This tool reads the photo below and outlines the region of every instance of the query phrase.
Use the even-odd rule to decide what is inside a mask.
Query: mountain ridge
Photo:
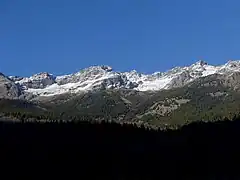
[[[167,71],[163,72],[157,72],[150,74],[146,74],[140,73],[134,70],[128,72],[124,72],[114,71],[112,67],[106,65],[98,66],[91,66],[74,73],[66,75],[56,76],[50,73],[46,72],[37,73],[32,76],[28,77],[8,76],[8,78],[13,81],[16,85],[20,86],[23,92],[32,94],[38,96],[51,96],[58,95],[66,93],[75,93],[84,92],[101,89],[131,89],[139,91],[156,91],[181,87],[186,85],[191,82],[199,78],[204,77],[215,74],[225,74],[230,75],[235,72],[240,72],[240,60],[233,61],[229,61],[225,64],[217,66],[210,65],[204,61],[200,60],[195,63],[189,66],[181,67],[175,67]]]
[[[42,86],[52,81],[58,81],[61,85],[55,83],[44,88],[33,89],[34,91],[43,92],[50,89],[54,93],[50,94],[35,94],[12,80],[14,78],[0,75],[0,86],[4,89],[0,95],[0,112],[11,114],[20,118],[29,117],[33,120],[36,116],[40,119],[58,119],[69,120],[73,119],[82,120],[86,119],[90,120],[107,120],[121,122],[150,124],[154,126],[158,126],[165,127],[171,125],[181,125],[198,120],[205,121],[212,121],[226,118],[231,120],[235,114],[240,115],[240,62],[236,61],[231,61],[223,65],[215,67],[200,61],[188,67],[177,67],[170,70],[166,73],[156,73],[152,76],[143,75],[134,70],[128,74],[114,72],[111,68],[98,66],[87,68],[72,76],[56,78],[51,74],[47,73],[40,73],[32,77],[30,82],[24,80],[27,85],[35,86],[40,84]],[[162,89],[154,91],[139,91],[136,87],[142,87],[148,83],[155,83],[160,81],[162,77],[167,77],[171,80],[166,89]],[[86,86],[91,88],[80,92],[78,88],[85,88]],[[58,87],[65,88],[59,93],[55,91]],[[139,80],[146,80],[142,83],[130,84]],[[15,77],[15,81],[21,81],[21,79]],[[18,113],[23,111],[23,115]]]

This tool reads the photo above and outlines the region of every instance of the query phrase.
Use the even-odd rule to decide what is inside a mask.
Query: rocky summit
[[[5,76],[4,74],[0,73],[0,97],[3,98],[18,98],[21,94],[22,93],[19,86],[15,84],[12,80]]]

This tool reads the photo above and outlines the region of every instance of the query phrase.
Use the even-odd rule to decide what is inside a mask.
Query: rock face
[[[17,76],[9,76],[8,78],[12,81],[14,82],[19,81],[23,79],[23,77]]]
[[[234,72],[232,73],[223,75],[218,77],[217,79],[219,79],[224,86],[229,87],[235,90],[239,90],[240,88],[240,72]]]
[[[4,74],[0,73],[0,98],[13,99],[17,98],[22,94],[20,89],[18,85],[17,85],[7,77]]]
[[[112,68],[108,66],[91,66],[93,67],[86,68],[82,70],[77,73],[68,75],[61,76],[57,76],[56,79],[57,84],[59,85],[63,85],[69,83],[76,83],[81,82],[94,80],[104,76],[107,76],[108,74],[112,74]]]
[[[193,79],[189,72],[183,72],[181,73],[177,76],[172,79],[168,86],[168,89],[174,88],[181,87],[192,81]]]
[[[36,74],[29,78],[13,78],[14,81],[15,79],[15,83],[18,84],[19,84],[23,87],[27,89],[29,88],[34,89],[42,89],[46,87],[55,83],[55,78],[50,74],[46,72],[42,72],[44,73],[40,73]]]

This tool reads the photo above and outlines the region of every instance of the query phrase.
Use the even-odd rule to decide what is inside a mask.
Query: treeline
[[[179,129],[183,124],[182,125],[178,124],[166,124],[168,123],[152,124],[151,122],[147,121],[140,121],[123,120],[119,120],[110,116],[104,115],[83,114],[81,115],[71,115],[68,113],[61,112],[61,113],[47,111],[43,112],[39,111],[40,112],[32,112],[16,111],[8,112],[10,111],[5,112],[3,111],[1,116],[10,118],[14,121],[19,121],[23,123],[29,122],[44,123],[65,123],[70,122],[74,123],[83,122],[87,122],[92,124],[99,123],[114,123],[122,125],[126,125],[128,124],[134,126],[138,128],[142,128],[156,130],[177,129]]]
[[[11,170],[23,168],[22,174],[33,174],[34,178],[44,175],[46,179],[51,173],[55,179],[67,174],[68,180],[72,175],[86,179],[156,179],[160,178],[171,179],[187,178],[192,179],[228,179],[240,177],[238,168],[240,157],[240,145],[239,141],[240,133],[240,118],[235,117],[234,120],[211,123],[194,123],[177,130],[169,130],[165,131],[157,130],[153,130],[143,127],[139,127],[133,124],[122,124],[102,121],[97,123],[86,121],[77,121],[53,123],[49,122],[45,123],[20,123],[0,122],[1,163],[6,169],[6,163],[10,164]],[[12,172],[10,175],[19,175]]]

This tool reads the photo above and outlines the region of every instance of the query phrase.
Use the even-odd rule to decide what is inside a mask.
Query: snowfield
[[[208,76],[214,74],[225,74],[235,72],[240,72],[240,61],[239,60],[235,61],[228,61],[226,64],[218,66],[209,65],[203,61],[199,61],[189,66],[183,67],[176,67],[168,71],[164,72],[156,72],[152,74],[145,74],[139,73],[135,70],[128,72],[115,72],[111,67],[107,66],[93,66],[82,70],[76,73],[67,75],[59,76],[55,76],[51,74],[47,73],[39,73],[30,77],[16,78],[15,83],[20,85],[25,91],[41,96],[51,96],[66,93],[75,93],[85,91],[90,91],[97,88],[114,89],[124,88],[129,89],[134,89],[140,91],[157,91],[170,88],[174,85],[182,86],[198,78]],[[12,80],[14,76],[9,76]]]

